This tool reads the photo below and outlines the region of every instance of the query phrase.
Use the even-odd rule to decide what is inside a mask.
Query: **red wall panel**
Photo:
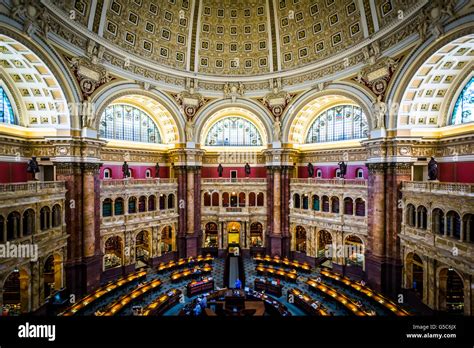
[[[234,166],[223,166],[223,171],[222,178],[230,178],[230,174],[231,170],[237,170],[237,178],[246,178],[245,169],[243,165],[238,167]],[[213,167],[202,167],[202,178],[217,178],[219,177],[217,168],[219,167],[217,166]],[[254,178],[266,178],[266,167],[253,167],[251,164],[251,171],[249,177]]]
[[[320,165],[314,164],[314,177],[316,177],[316,173],[319,168],[322,172],[322,178],[326,179],[330,179],[335,178],[335,171],[340,167],[337,165]],[[352,179],[356,178],[356,173],[358,169],[362,169],[364,174],[364,178],[368,178],[368,168],[364,165],[347,165],[347,172],[345,176],[346,179]],[[308,178],[308,173],[307,166],[298,166],[298,178]]]
[[[26,173],[27,163],[21,162],[0,162],[0,183],[26,182],[32,178],[30,173]]]
[[[470,183],[474,183],[474,162],[444,162],[442,163],[438,163],[439,173],[439,180],[442,182],[451,182]]]
[[[151,170],[151,177],[154,178],[155,172],[155,166],[133,165],[129,165],[129,167],[132,171],[133,178],[138,179],[142,179],[146,178],[146,170],[149,169]],[[103,175],[105,169],[111,169],[112,179],[122,179],[123,177],[122,169],[122,165],[103,165],[100,169],[100,179],[104,179],[104,173]],[[160,166],[160,178],[169,178],[170,173],[169,171],[169,167]]]

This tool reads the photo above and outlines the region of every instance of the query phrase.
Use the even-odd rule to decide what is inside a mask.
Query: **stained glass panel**
[[[141,110],[133,106],[121,104],[108,106],[102,115],[100,123],[100,137],[104,138],[129,141],[151,143],[161,143],[161,137],[158,128],[150,116]]]
[[[368,126],[366,117],[360,107],[351,105],[341,105],[330,108],[322,113],[315,119],[308,132],[306,140],[307,143],[314,143],[338,141],[364,138],[368,137]]]
[[[467,123],[470,122],[474,122],[474,78],[473,76],[463,89],[457,100],[452,113],[451,121],[451,125]]]
[[[243,118],[239,117],[227,117],[220,120],[211,127],[206,138],[205,145],[212,146],[262,146],[262,139],[260,134],[255,125]]]
[[[14,124],[18,124],[15,117],[10,101],[5,91],[1,86],[0,88],[0,123]]]

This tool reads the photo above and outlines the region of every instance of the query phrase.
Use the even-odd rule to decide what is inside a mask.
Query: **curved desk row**
[[[355,290],[369,298],[373,300],[377,303],[390,311],[394,314],[398,316],[407,316],[411,314],[405,310],[397,305],[392,301],[382,295],[367,287],[357,282],[352,281],[347,277],[339,275],[324,269],[323,268],[320,272],[322,278],[326,278],[334,280],[339,283],[347,287]]]
[[[292,288],[287,291],[288,302],[294,304],[305,312],[309,315],[314,316],[331,316],[332,314],[321,304],[316,301],[307,294],[296,288]]]
[[[270,266],[258,265],[256,268],[257,273],[260,274],[271,275],[271,276],[294,282],[296,282],[298,276],[295,270],[286,271],[281,269],[277,269]]]
[[[280,280],[272,280],[268,278],[261,277],[257,277],[254,281],[254,289],[257,291],[261,291],[277,297],[281,297],[282,295],[282,291],[283,287],[280,283]]]
[[[259,255],[257,255],[254,259],[255,261],[266,264],[278,265],[279,266],[284,266],[304,272],[311,272],[311,267],[308,263],[304,262],[302,263],[296,260],[291,261],[287,258],[282,259],[276,256],[275,257],[271,257],[267,255],[263,257]]]
[[[214,281],[212,277],[206,277],[202,279],[198,281],[199,280],[192,280],[187,286],[187,297],[191,297],[204,292],[209,292],[214,290]]]
[[[198,256],[195,258],[192,257],[184,259],[180,259],[177,261],[173,261],[173,260],[166,263],[160,263],[158,267],[157,268],[157,272],[160,273],[173,270],[178,268],[197,264],[199,265],[205,263],[212,263],[212,262],[214,258],[210,255],[209,254],[205,256]]]
[[[136,288],[130,293],[121,297],[117,300],[108,305],[104,312],[99,312],[101,311],[96,312],[95,316],[111,316],[115,315],[121,311],[132,302],[144,296],[144,295],[157,288],[162,284],[160,280],[156,279],[143,284]]]
[[[179,303],[182,294],[181,290],[177,289],[173,289],[161,294],[145,308],[142,315],[145,316],[157,316],[161,315],[169,309]]]
[[[197,266],[193,268],[184,269],[184,270],[177,271],[171,274],[170,278],[172,282],[176,282],[182,280],[210,273],[212,271],[212,267],[208,265],[205,265],[201,267]]]
[[[101,298],[105,295],[124,287],[134,281],[140,281],[146,278],[147,271],[139,271],[126,276],[121,278],[115,281],[110,282],[95,291],[91,294],[84,297],[78,302],[68,309],[59,315],[66,316],[71,316],[77,314],[81,312],[85,309],[92,303],[97,300]]]
[[[343,294],[338,292],[333,288],[327,285],[312,279],[308,279],[307,283],[311,289],[315,290],[323,295],[336,301],[346,308],[349,312],[357,316],[370,316],[376,314],[366,312],[361,308],[352,300]]]

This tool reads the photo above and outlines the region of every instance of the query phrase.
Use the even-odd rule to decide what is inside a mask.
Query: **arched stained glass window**
[[[100,137],[104,138],[139,142],[150,143],[161,143],[161,137],[158,129],[155,123],[147,113],[133,106],[122,104],[107,106],[101,117],[100,126]]]
[[[0,86],[0,123],[15,124],[17,124],[15,116],[9,99],[4,89]]]
[[[211,127],[206,138],[205,145],[212,146],[262,146],[262,139],[260,134],[255,125],[246,119],[239,117],[227,117],[220,120]]]
[[[306,143],[315,143],[336,141],[365,138],[368,137],[368,129],[367,118],[360,107],[351,105],[341,105],[330,108],[319,115],[312,124],[307,135]]]
[[[457,100],[455,105],[453,111],[451,118],[451,125],[460,124],[471,122],[474,122],[474,78],[473,76],[463,89]]]

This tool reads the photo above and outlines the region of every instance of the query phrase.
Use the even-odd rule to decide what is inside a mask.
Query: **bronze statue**
[[[155,166],[155,178],[159,178],[160,176],[160,172],[159,174],[160,167],[158,161]]]
[[[31,173],[32,175],[32,179],[35,180],[35,174],[39,172],[40,171],[38,163],[35,156],[33,156],[28,162],[26,171],[28,172],[26,173]]]
[[[428,164],[428,174],[429,180],[438,180],[438,166],[437,161],[432,156]]]
[[[245,172],[247,177],[250,176],[251,170],[251,168],[249,164],[247,163],[246,162],[245,168]]]
[[[347,165],[344,161],[340,161],[338,164],[339,166],[340,174],[340,178],[344,178],[347,172]]]
[[[123,178],[128,178],[130,174],[129,171],[129,167],[126,161],[125,160],[122,166]]]
[[[308,171],[308,177],[311,178],[314,176],[314,167],[312,163],[308,163],[307,169]]]
[[[219,177],[222,177],[223,169],[223,168],[222,164],[219,164],[218,169],[218,173]]]

